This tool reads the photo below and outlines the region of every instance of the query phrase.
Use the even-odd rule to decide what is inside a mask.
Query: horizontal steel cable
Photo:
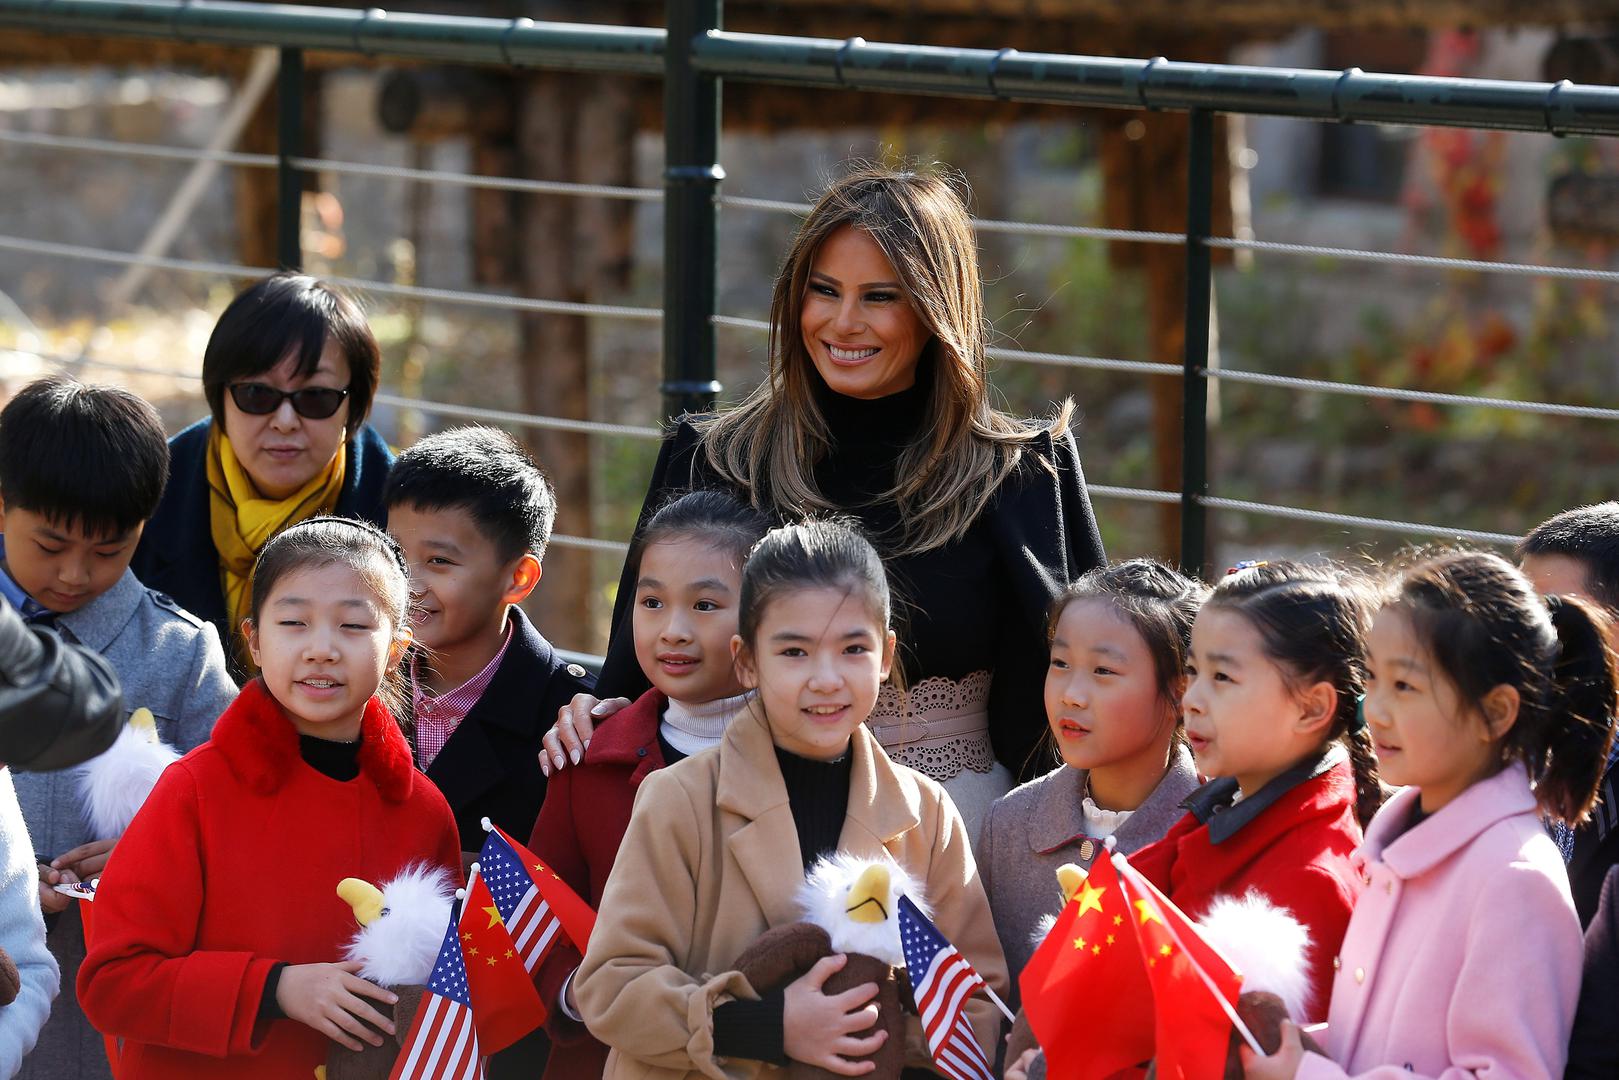
[[[1292,377],[1258,372],[1221,369],[1204,370],[1205,377],[1213,379],[1370,398],[1404,400],[1452,406],[1472,406],[1540,414],[1611,420],[1619,420],[1619,409],[1582,406],[1425,391]]]
[[[225,151],[209,151],[205,149],[20,131],[0,130],[0,143],[63,150],[92,152],[118,156],[192,162],[207,161],[246,167],[274,167],[279,163],[276,155]]]
[[[414,409],[432,414],[462,419],[479,420],[550,430],[661,441],[663,434],[657,427],[619,424],[539,415],[402,397],[389,394],[376,394],[374,401],[396,407]]]
[[[1178,492],[1094,484],[1086,484],[1088,494],[1122,500],[1169,504],[1179,504],[1182,500],[1182,495]]]
[[[590,428],[616,429],[606,434],[638,434],[644,430],[657,434],[655,429],[645,429],[511,413],[499,413],[495,410],[479,410],[453,406],[444,407],[432,402],[423,402],[379,394],[373,399],[378,402],[418,407],[425,411],[449,413],[449,408],[461,412],[496,415],[485,417],[535,427],[559,427],[565,430],[580,430],[580,424]],[[82,355],[44,352],[0,345],[0,354],[10,353],[29,356],[61,365],[81,365],[125,372],[200,381],[200,374],[143,366]],[[627,553],[629,545],[623,542],[565,534],[553,534],[549,542],[560,547],[623,555]]]
[[[435,170],[418,169],[399,166],[339,161],[330,159],[291,157],[289,161],[295,168],[341,175],[352,175],[432,183],[453,186],[531,193],[605,198],[648,202],[661,201],[665,195],[661,189],[537,180]]]
[[[332,276],[324,279],[333,283],[378,294],[404,298],[535,313],[565,314],[642,321],[660,321],[662,316],[660,309],[500,296],[495,294],[404,285],[364,279]],[[268,276],[274,270],[211,261],[150,256],[83,246],[0,235],[0,250],[12,250],[117,265],[139,265],[186,272],[252,278]]]
[[[1420,266],[1441,269],[1462,270],[1522,276],[1545,277],[1619,283],[1619,271],[1457,258],[1279,242],[1210,237],[1205,242],[1211,249],[1244,250],[1387,264]]]
[[[1265,516],[1316,523],[1352,525],[1360,528],[1441,538],[1460,539],[1500,545],[1514,545],[1522,538],[1517,535],[1464,529],[1437,525],[1351,515],[1210,496],[1198,496],[1197,501],[1206,507],[1231,510]]]

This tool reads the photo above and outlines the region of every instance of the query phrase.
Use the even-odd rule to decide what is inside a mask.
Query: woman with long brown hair
[[[776,282],[772,304],[768,377],[740,405],[712,416],[684,418],[668,436],[657,463],[641,521],[675,493],[705,487],[725,487],[784,521],[835,511],[855,516],[882,553],[898,602],[904,691],[891,685],[869,722],[889,755],[945,784],[974,834],[986,808],[1020,775],[1032,776],[1043,722],[1044,626],[1048,606],[1065,586],[1104,559],[1070,425],[1072,403],[1064,402],[1049,420],[1020,420],[991,406],[978,249],[960,181],[938,169],[902,170],[866,164],[853,168],[821,196],[799,230]],[[612,642],[598,687],[602,693],[635,696],[643,687],[627,633],[634,569],[627,569],[614,614]],[[613,703],[579,699],[559,719],[550,769],[579,747]]]

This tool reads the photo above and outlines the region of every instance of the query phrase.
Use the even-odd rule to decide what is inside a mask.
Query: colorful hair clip
[[[1357,696],[1355,718],[1350,728],[1350,734],[1357,734],[1368,726],[1365,711],[1365,703],[1366,695],[1362,694]]]
[[[1227,570],[1226,575],[1229,576],[1245,570],[1262,567],[1268,565],[1268,560],[1242,560]]]

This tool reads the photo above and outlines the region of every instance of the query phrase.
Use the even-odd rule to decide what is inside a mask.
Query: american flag
[[[484,1070],[472,1014],[467,977],[459,935],[461,903],[457,901],[452,906],[450,921],[440,950],[414,1021],[390,1076],[390,1080],[484,1080]]]
[[[898,908],[901,941],[914,998],[931,1055],[941,1071],[954,1080],[992,1080],[991,1068],[974,1034],[969,1018],[962,1009],[975,990],[986,987],[983,978],[916,907],[908,897],[900,896]]]
[[[496,829],[488,833],[480,857],[480,871],[527,971],[533,974],[562,929],[560,922],[539,892],[516,852]]]

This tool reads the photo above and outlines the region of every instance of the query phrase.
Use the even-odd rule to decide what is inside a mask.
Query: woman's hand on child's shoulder
[[[846,956],[840,954],[824,957],[786,988],[783,1021],[783,1045],[787,1057],[844,1076],[862,1076],[877,1067],[869,1057],[885,1042],[888,1032],[880,1029],[866,1038],[855,1038],[853,1033],[869,1028],[878,1021],[878,1008],[872,1000],[879,993],[877,983],[865,983],[835,995],[824,994],[823,986],[830,977],[845,966]]]
[[[591,695],[580,693],[560,709],[556,723],[542,738],[544,748],[539,757],[542,774],[548,777],[555,771],[563,770],[571,759],[572,764],[578,764],[588,746],[596,724],[631,704],[627,698],[598,699]]]
[[[1299,1028],[1289,1020],[1283,1020],[1280,1029],[1280,1044],[1275,1053],[1268,1056],[1257,1055],[1246,1044],[1239,1047],[1245,1080],[1293,1080],[1300,1066],[1304,1052]]]
[[[383,1038],[379,1031],[395,1035],[394,1023],[363,999],[362,995],[391,1006],[397,1002],[397,996],[356,975],[360,965],[354,961],[339,964],[321,963],[288,966],[282,972],[276,988],[276,1003],[288,1018],[300,1022],[353,1051],[362,1051],[361,1040],[373,1046],[382,1046]]]

